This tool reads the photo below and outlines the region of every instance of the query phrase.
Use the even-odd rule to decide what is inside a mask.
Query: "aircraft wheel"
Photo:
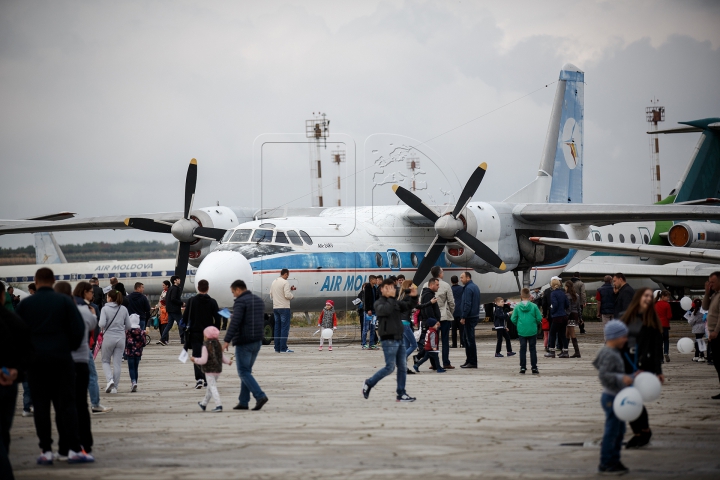
[[[274,338],[274,316],[267,314],[265,314],[264,317],[263,338],[262,343],[264,345],[268,345],[272,343]]]

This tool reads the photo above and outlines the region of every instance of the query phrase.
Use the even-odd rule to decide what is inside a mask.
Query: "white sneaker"
[[[114,386],[109,393],[112,394],[117,394],[118,392],[116,388]]]
[[[700,357],[695,356],[697,357],[693,357],[692,360],[694,362],[698,362],[699,358]]]
[[[29,410],[23,410],[22,415],[22,417],[29,417],[33,416],[33,411]]]
[[[136,383],[133,383],[131,388],[131,392],[137,392],[138,386]]]
[[[94,457],[90,454],[83,451],[79,452],[75,452],[70,450],[68,454],[67,460],[68,464],[81,463],[90,463],[94,462]]]
[[[58,453],[55,453],[54,452],[53,457],[54,460],[63,462],[68,460],[68,456],[66,455],[62,455]]]
[[[106,389],[105,392],[107,393],[111,393],[111,389],[112,391],[115,387],[114,381],[112,379],[111,381],[107,383]]]
[[[103,405],[99,404],[91,407],[92,413],[95,414],[102,414],[107,413],[113,410],[113,407],[104,407]]]
[[[37,464],[42,465],[52,465],[53,463],[53,458],[54,456],[52,451],[42,452],[41,454],[37,459]]]

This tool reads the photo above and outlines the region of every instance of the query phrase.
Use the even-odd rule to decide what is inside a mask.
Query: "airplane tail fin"
[[[584,72],[568,62],[561,70],[557,86],[544,147],[537,178],[532,182],[505,200],[511,203],[583,203],[583,157],[584,105]]]
[[[53,234],[45,232],[43,233],[34,233],[36,254],[36,264],[51,264],[68,263]]]

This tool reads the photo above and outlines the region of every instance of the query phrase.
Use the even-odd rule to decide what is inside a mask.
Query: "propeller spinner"
[[[465,209],[480,185],[487,169],[487,164],[483,162],[475,170],[466,184],[451,214],[439,216],[417,196],[413,193],[398,185],[393,185],[393,190],[398,197],[411,208],[434,223],[434,227],[437,235],[428,249],[424,258],[418,267],[412,283],[418,285],[423,281],[439,258],[448,242],[455,241],[474,251],[476,255],[494,267],[500,270],[505,270],[506,266],[499,256],[477,238],[464,230],[463,222],[459,217],[460,213]]]
[[[190,162],[186,177],[183,217],[174,223],[144,218],[126,218],[125,223],[128,227],[151,232],[172,234],[179,242],[176,259],[175,275],[181,278],[181,285],[184,285],[188,267],[190,250],[191,245],[199,239],[215,240],[220,241],[227,231],[222,229],[203,227],[190,214],[194,200],[197,178],[197,161],[193,158]]]

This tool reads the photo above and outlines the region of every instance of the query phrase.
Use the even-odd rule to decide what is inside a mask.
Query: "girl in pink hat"
[[[219,339],[219,330],[213,326],[209,326],[203,330],[204,340],[201,356],[198,358],[190,356],[190,360],[197,365],[200,365],[206,376],[207,382],[207,387],[206,394],[203,400],[197,403],[204,412],[212,396],[216,406],[211,412],[222,412],[222,406],[221,401],[217,387],[217,381],[222,369],[222,364],[232,365],[232,361],[223,354]]]

